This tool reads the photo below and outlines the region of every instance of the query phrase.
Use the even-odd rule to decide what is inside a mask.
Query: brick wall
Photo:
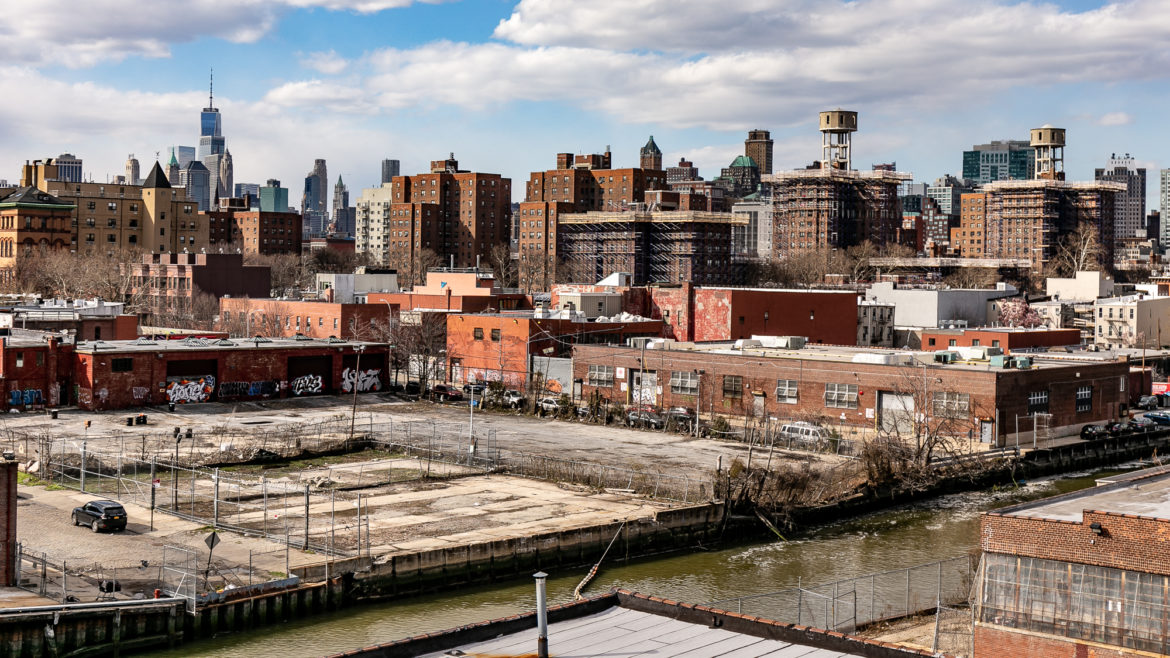
[[[1132,515],[1085,510],[1082,522],[1020,517],[988,513],[982,517],[981,546],[984,551],[1070,562],[1142,572],[1170,575],[1170,521]],[[1102,535],[1095,535],[1090,527],[1091,523],[1101,523]]]
[[[0,461],[0,586],[14,586],[16,577],[17,509],[17,462]]]
[[[1009,657],[1030,658],[1117,658],[1153,655],[1148,653],[1129,650],[1001,627],[978,624],[974,631],[974,649],[973,658],[1005,658]]]

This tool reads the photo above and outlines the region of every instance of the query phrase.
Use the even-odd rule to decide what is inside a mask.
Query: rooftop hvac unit
[[[1032,357],[1016,357],[1014,360],[1014,364],[1017,369],[1030,369],[1032,366]]]
[[[990,358],[990,366],[997,368],[1006,368],[1012,366],[1012,359],[1003,355],[995,355]]]

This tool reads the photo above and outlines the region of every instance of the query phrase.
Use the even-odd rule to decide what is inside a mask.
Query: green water
[[[813,584],[917,565],[948,557],[963,555],[978,545],[979,513],[1007,505],[1093,486],[1095,478],[1124,471],[1112,470],[1030,481],[1017,489],[963,493],[907,505],[818,528],[783,541],[745,541],[715,550],[626,562],[609,560],[586,593],[600,593],[616,586],[687,602],[701,603],[795,586],[800,581]],[[533,608],[534,589],[529,579],[512,583],[464,589],[391,603],[361,606],[247,633],[228,634],[190,644],[162,656],[246,656],[291,658],[347,651],[410,636],[509,615]],[[585,569],[552,573],[547,586],[551,603],[568,602]]]

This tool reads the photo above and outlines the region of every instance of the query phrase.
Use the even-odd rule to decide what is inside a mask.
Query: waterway
[[[948,495],[822,526],[781,541],[747,541],[719,549],[626,562],[612,555],[586,593],[599,593],[618,587],[687,602],[701,603],[793,587],[800,582],[816,584],[966,555],[979,544],[979,513],[1007,505],[1093,486],[1096,478],[1125,471],[1116,469],[1034,480],[1019,487]],[[228,634],[188,645],[161,655],[173,658],[195,656],[223,657],[246,656],[291,658],[340,652],[470,623],[506,616],[533,609],[534,591],[531,580],[471,588],[388,603],[360,606],[248,633]],[[547,585],[551,603],[568,602],[585,569],[552,573]]]

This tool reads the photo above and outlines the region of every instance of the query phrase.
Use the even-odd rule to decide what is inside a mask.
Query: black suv
[[[72,520],[74,525],[82,525],[89,526],[95,534],[101,530],[112,530],[117,531],[124,530],[127,524],[127,513],[119,502],[108,500],[96,500],[76,508],[72,512]]]

